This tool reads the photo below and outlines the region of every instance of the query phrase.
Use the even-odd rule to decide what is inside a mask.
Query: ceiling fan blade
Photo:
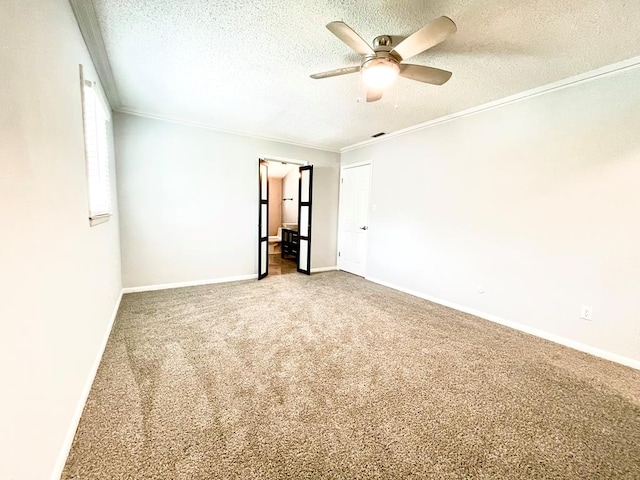
[[[346,67],[314,74],[309,77],[316,79],[320,79],[354,73],[359,72],[362,68],[359,66],[355,66],[351,67]]]
[[[373,102],[377,101],[381,99],[383,95],[383,90],[377,90],[370,88],[367,90],[367,94],[366,101],[369,102]]]
[[[395,54],[402,59],[408,59],[440,43],[449,35],[457,31],[455,23],[449,17],[442,16],[428,24],[408,37],[392,50],[391,54]]]
[[[342,41],[356,52],[362,55],[374,55],[375,53],[371,46],[370,46],[350,27],[343,22],[339,21],[335,21],[325,25],[329,30]]]
[[[441,85],[447,82],[452,77],[452,72],[431,67],[411,64],[400,64],[400,76],[425,83],[436,85]]]

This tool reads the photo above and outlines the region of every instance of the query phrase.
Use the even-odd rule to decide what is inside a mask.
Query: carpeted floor
[[[640,372],[612,363],[338,272],[311,275],[288,275],[252,281],[125,295],[62,477],[68,479],[359,479],[384,478],[482,479],[640,479]]]

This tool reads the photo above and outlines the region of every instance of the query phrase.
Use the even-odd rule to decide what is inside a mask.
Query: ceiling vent
[[[371,137],[373,138],[377,138],[386,134],[385,132],[378,132],[380,133],[373,134]]]

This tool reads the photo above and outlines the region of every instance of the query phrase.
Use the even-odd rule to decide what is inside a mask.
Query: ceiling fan
[[[340,21],[330,22],[326,27],[337,37],[356,52],[364,57],[360,66],[346,67],[311,75],[312,79],[320,79],[354,73],[362,72],[362,78],[367,88],[367,102],[373,102],[382,99],[384,88],[392,84],[398,75],[414,80],[435,85],[441,85],[448,81],[451,76],[452,72],[422,65],[408,64],[402,62],[444,41],[447,36],[456,32],[457,28],[454,22],[445,15],[433,21],[403,40],[398,45],[393,46],[392,38],[387,35],[378,36],[374,39],[373,48],[358,35],[351,27]]]

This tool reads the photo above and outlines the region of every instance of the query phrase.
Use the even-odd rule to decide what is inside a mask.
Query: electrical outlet
[[[587,306],[583,305],[581,308],[581,313],[580,318],[586,320],[591,321],[593,316],[593,309],[591,306]]]

